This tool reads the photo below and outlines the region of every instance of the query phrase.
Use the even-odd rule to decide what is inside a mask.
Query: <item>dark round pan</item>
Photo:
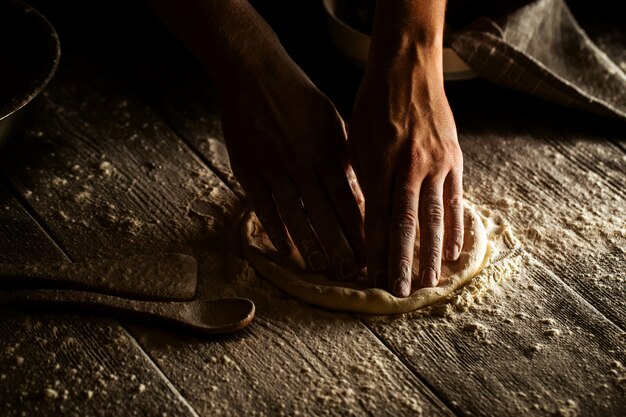
[[[35,97],[40,93],[52,77],[57,67],[60,57],[60,44],[59,39],[54,29],[44,16],[30,6],[17,0],[1,0],[0,5],[0,57],[0,148],[8,138],[18,122],[24,107]]]

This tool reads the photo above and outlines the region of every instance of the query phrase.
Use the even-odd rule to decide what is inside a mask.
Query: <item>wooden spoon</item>
[[[163,253],[144,256],[137,256],[119,260],[89,261],[90,262],[47,264],[42,263],[21,265],[0,263],[0,289],[11,288],[62,288],[84,290],[143,299],[158,300],[191,300],[195,295],[197,283],[197,262],[192,256],[175,253]]]
[[[11,305],[63,308],[63,310],[74,312],[78,309],[100,313],[127,316],[136,316],[144,318],[151,318],[198,332],[208,334],[229,333],[243,328],[251,322],[255,313],[255,306],[252,301],[244,298],[229,298],[210,300],[196,300],[185,302],[168,301],[162,302],[133,300],[107,295],[81,291],[65,290],[15,290],[0,293],[0,300]]]

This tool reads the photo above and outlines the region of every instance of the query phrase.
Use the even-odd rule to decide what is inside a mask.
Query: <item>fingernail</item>
[[[406,279],[402,278],[397,280],[396,281],[393,288],[393,294],[397,297],[408,297],[410,294],[410,288],[409,281]]]
[[[286,256],[292,255],[291,254],[292,250],[292,246],[291,245],[286,239],[282,238],[277,240],[276,244],[277,246],[277,250],[282,254]]]
[[[345,259],[340,262],[340,265],[342,278],[349,279],[354,278],[357,274],[359,272],[359,268],[355,262],[351,259]]]
[[[319,272],[324,271],[327,267],[327,263],[322,253],[320,252],[314,252],[309,255],[308,259],[310,267],[313,272]]]
[[[427,269],[422,272],[421,281],[421,285],[424,287],[436,287],[438,283],[437,281],[437,277],[436,272],[432,269]]]
[[[452,244],[447,248],[446,253],[446,259],[452,261],[456,260],[459,256],[460,248],[458,244]]]
[[[379,288],[385,288],[387,284],[388,281],[387,277],[387,273],[383,272],[377,272],[375,276],[375,280],[374,285]]]

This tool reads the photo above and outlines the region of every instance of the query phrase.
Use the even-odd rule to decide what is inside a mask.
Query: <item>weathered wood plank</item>
[[[515,278],[495,288],[477,304],[473,304],[466,313],[452,312],[443,317],[410,315],[394,320],[371,320],[368,325],[397,354],[405,359],[409,367],[428,383],[457,414],[478,416],[513,415],[551,416],[558,415],[621,416],[626,405],[624,386],[626,351],[626,335],[591,307],[542,264],[528,259]]]
[[[438,322],[435,317],[370,323],[371,328],[409,365],[411,369],[460,414],[523,414],[527,411],[538,414],[567,413],[577,409],[588,414],[603,414],[613,414],[622,406],[619,381],[623,376],[623,333],[562,284],[561,279],[539,265],[527,268],[528,275],[520,275],[518,281],[510,283],[510,300],[504,294],[486,301],[487,307],[459,317]],[[220,409],[235,414],[231,403],[244,401],[238,410],[247,410],[256,402],[268,403],[268,398],[279,403],[284,398],[275,391],[285,387],[283,380],[289,381],[287,396],[292,399],[285,409],[332,413],[338,409],[329,408],[328,402],[307,409],[303,404],[313,403],[315,396],[311,393],[298,403],[294,398],[313,381],[293,376],[296,370],[303,368],[315,357],[333,358],[336,362],[330,365],[327,360],[315,362],[320,368],[325,363],[330,378],[323,378],[321,393],[332,393],[335,386],[345,386],[337,375],[349,375],[348,384],[358,386],[364,377],[353,373],[349,356],[357,354],[353,339],[337,346],[321,338],[335,339],[346,325],[336,323],[342,315],[332,315],[330,330],[306,332],[319,326],[319,312],[286,300],[282,300],[251,273],[246,273],[246,264],[236,267],[231,259],[229,268],[217,261],[212,265],[205,260],[203,274],[219,271],[226,277],[237,277],[238,284],[220,291],[244,291],[247,287],[262,311],[259,323],[241,335],[221,340],[219,345],[181,336],[175,341],[170,333],[133,330],[172,379],[181,387],[196,409],[204,413]],[[467,165],[468,195],[480,200],[481,186],[489,193],[490,175],[480,175],[491,170],[492,155],[506,153],[497,137],[502,134],[516,135],[526,127],[517,126],[512,112],[510,125],[493,123],[499,115],[488,113],[493,109],[475,106],[475,97],[486,98],[480,90],[466,103],[466,119],[472,117],[471,108],[476,107],[477,123],[489,124],[491,131],[476,133],[476,163]],[[228,390],[237,368],[252,373],[268,390],[247,397]],[[529,185],[512,179],[505,181],[510,170],[503,168],[492,175],[502,177],[502,185],[514,184],[520,191],[516,195],[526,207],[533,207],[534,195],[528,193]],[[214,394],[203,392],[197,387],[209,384],[210,379],[223,375],[223,368],[233,363],[237,367],[225,380],[221,380]],[[507,317],[500,321],[499,309],[517,309],[523,313],[519,318],[513,316],[509,339],[499,335],[504,331],[498,325],[509,324]],[[408,387],[406,382],[400,390],[438,407],[418,385]],[[306,360],[292,359],[293,346],[316,346]],[[170,241],[166,233],[156,228],[142,236],[155,242]],[[387,375],[376,372],[371,378],[374,386],[389,387]],[[258,352],[257,346],[285,343],[287,334],[288,347]],[[598,389],[589,390],[579,381],[584,378],[603,382]],[[43,217],[57,223],[51,211],[42,204],[37,208]],[[253,344],[254,337],[264,326],[273,330],[263,334],[263,343]],[[460,117],[461,137],[471,138],[469,129]],[[376,349],[375,340],[367,337],[363,352]],[[201,363],[203,357],[211,371],[194,373]],[[380,401],[381,407],[397,412],[392,401]],[[521,400],[510,399],[516,385],[525,393],[517,395]],[[513,219],[513,224],[520,229],[529,219]],[[392,356],[384,367],[401,368]],[[266,413],[277,409],[265,404],[260,410]],[[533,186],[545,185],[546,180],[538,177]],[[380,348],[375,357],[385,357],[389,353]],[[463,376],[468,366],[475,372],[468,377]],[[528,296],[533,290],[550,295]],[[436,333],[434,343],[428,343],[428,335]],[[479,147],[480,140],[488,141],[491,146]],[[110,233],[100,224],[98,234]],[[209,260],[211,254],[195,250]],[[273,355],[288,352],[277,361]],[[502,208],[508,204],[504,200],[495,206]],[[363,334],[362,328],[345,318]],[[407,381],[413,381],[411,374],[405,374]],[[209,295],[215,289],[208,289],[202,294]],[[425,357],[417,357],[416,352],[424,352]],[[535,131],[521,137],[534,137]],[[523,167],[526,162],[520,159],[517,163]],[[275,369],[290,369],[282,374]],[[461,343],[460,334],[468,339]],[[466,160],[472,153],[466,149]],[[237,382],[247,378],[237,376]],[[345,355],[331,353],[346,351]]]
[[[167,124],[201,156],[203,160],[239,197],[244,198],[245,194],[232,172],[224,142],[220,119],[217,108],[215,96],[206,74],[192,57],[183,55],[178,61],[162,61],[158,74],[152,73],[148,76],[135,76],[134,90],[152,107]],[[141,74],[146,74],[145,69],[138,66],[134,69]]]
[[[194,242],[205,242],[213,230],[219,230],[221,221],[229,218],[224,215],[234,210],[238,200],[217,177],[204,167],[182,142],[170,142],[174,135],[157,119],[152,119],[150,109],[140,109],[133,115],[126,99],[118,97],[116,102],[110,103],[111,97],[90,95],[90,91],[66,89],[56,82],[40,103],[39,115],[45,124],[42,130],[36,123],[9,151],[24,158],[7,161],[6,169],[15,185],[35,208],[45,205],[55,218],[49,225],[54,236],[63,236],[67,247],[81,247],[80,258],[109,257],[114,250],[125,254],[166,251],[174,247],[182,251]],[[99,226],[111,232],[97,237],[96,244],[85,246],[85,239]],[[167,239],[152,242],[148,237],[156,232],[167,233]],[[184,235],[188,223],[198,224],[194,236]],[[161,223],[166,220],[172,222],[167,228]],[[135,246],[137,241],[144,242],[142,247]],[[35,193],[35,188],[42,192],[41,197]],[[109,112],[111,117],[105,117],[104,112]]]
[[[262,303],[255,323],[238,336],[227,338],[216,343],[184,338],[173,339],[167,335],[154,332],[146,333],[141,343],[149,348],[164,372],[179,384],[184,395],[190,399],[200,414],[255,415],[453,415],[411,372],[358,321],[349,316],[312,310],[294,302],[273,300],[274,308]]]
[[[470,307],[470,314],[450,314],[443,318],[407,316],[394,321],[372,320],[368,325],[388,345],[460,415],[622,415],[626,405],[623,388],[626,354],[626,333],[597,310],[623,326],[623,268],[626,262],[623,246],[623,204],[619,184],[623,184],[623,154],[613,143],[597,136],[586,136],[580,124],[568,121],[567,112],[529,99],[518,98],[517,104],[503,93],[477,82],[480,91],[458,85],[457,96],[451,95],[455,108],[465,160],[465,187],[468,198],[503,212],[530,253],[515,279],[492,289],[494,293]],[[577,115],[591,124],[599,120]],[[605,166],[604,177],[593,170]],[[477,104],[474,99],[480,93],[484,100]]]
[[[478,202],[499,209],[514,225],[527,250],[538,258],[596,308],[622,328],[626,330],[626,313],[622,307],[626,294],[624,267],[626,263],[626,227],[626,155],[617,144],[626,142],[626,130],[621,124],[556,108],[551,105],[516,96],[518,102],[509,99],[507,106],[498,106],[506,98],[502,93],[481,84],[476,84],[463,94],[469,98],[480,92],[485,99],[481,105],[472,107],[467,98],[458,97],[459,128],[465,159],[466,193]]]
[[[357,320],[349,315],[331,314],[324,320],[318,310],[292,301],[256,276],[247,264],[235,256],[240,234],[235,219],[243,207],[242,203],[150,109],[125,90],[125,83],[111,77],[111,73],[94,58],[66,51],[60,71],[41,103],[40,119],[31,121],[31,130],[13,149],[14,154],[23,156],[7,165],[11,180],[22,193],[43,196],[28,200],[74,260],[89,257],[116,257],[159,250],[170,250],[193,254],[200,261],[199,298],[236,294],[250,296],[257,304],[259,317],[249,330],[228,338],[198,339],[189,335],[135,325],[130,330],[200,415],[210,415],[217,412],[230,415],[253,414],[296,413],[339,415],[352,412],[394,415],[423,412],[429,415],[451,415],[450,411]],[[43,154],[49,157],[42,166],[34,164]],[[90,196],[79,197],[85,190]]]
[[[114,320],[63,314],[51,314],[1,307],[0,315],[0,413],[4,416],[41,415],[145,415],[166,412],[173,415],[193,415],[183,399],[169,384],[132,337]],[[6,188],[0,184],[0,262],[59,262],[67,259],[62,252],[30,216]]]
[[[623,405],[619,378],[623,377],[624,349],[623,333],[597,312],[596,308],[614,320],[622,315],[623,289],[606,283],[590,294],[584,280],[575,281],[576,294],[549,270],[535,265],[511,287],[518,292],[514,303],[507,299],[506,287],[487,309],[477,308],[457,319],[424,318],[419,315],[396,321],[373,321],[369,327],[459,415],[549,415],[579,412],[583,415],[618,415]],[[600,225],[601,216],[610,213],[619,219],[619,200],[624,188],[620,186],[623,156],[615,144],[597,134],[591,143],[579,124],[566,129],[547,118],[536,120],[536,114],[520,115],[537,104],[525,98],[498,111],[498,100],[510,103],[515,97],[481,83],[475,85],[491,92],[494,105],[476,106],[475,96],[485,97],[485,91],[476,91],[470,82],[468,91],[461,85],[451,86],[451,99],[459,116],[459,128],[466,161],[466,183],[468,198],[501,210],[518,230],[529,250],[565,277],[582,272],[599,279],[600,273],[590,269],[596,258],[589,259],[597,236],[585,236],[576,241],[577,251],[557,253],[559,240],[547,245],[542,240],[564,233],[584,234],[584,230],[567,231],[578,209],[587,215],[581,229]],[[207,143],[222,144],[216,115],[210,122],[211,130],[205,128],[211,105],[204,93],[185,92],[193,73],[185,73],[174,97],[165,90],[148,89],[142,93],[156,110],[200,152],[204,152]],[[582,174],[581,166],[587,166],[603,191],[596,197],[611,203],[602,209],[590,210],[595,202],[571,203],[582,199],[588,188],[573,189]],[[604,272],[615,278],[624,262],[623,252],[619,252],[619,234],[603,241],[610,253]],[[582,148],[568,157],[554,144],[561,138],[567,146]],[[570,269],[573,255],[582,264]],[[603,166],[607,174],[601,178],[596,166]],[[587,386],[588,377],[599,382],[592,387]],[[535,280],[549,281],[538,287]],[[562,201],[553,199],[561,191]],[[581,293],[593,306],[580,299]],[[556,110],[564,118],[568,112]],[[564,214],[563,205],[572,211]],[[596,366],[593,357],[601,358]],[[565,336],[554,338],[559,331]],[[232,175],[226,170],[222,177]],[[547,197],[537,198],[538,193]]]

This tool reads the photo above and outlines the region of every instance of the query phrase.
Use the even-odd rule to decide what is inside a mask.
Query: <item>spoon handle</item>
[[[241,329],[250,323],[254,317],[255,307],[252,301],[242,298],[228,298],[212,300],[197,300],[185,302],[169,301],[162,302],[133,300],[107,295],[81,291],[59,290],[15,290],[0,293],[0,300],[10,305],[60,308],[66,311],[73,312],[77,310],[108,314],[125,317],[131,316],[147,319],[153,319],[197,332],[208,334],[228,333]]]
[[[143,299],[162,300],[189,300],[194,297],[197,284],[197,262],[192,256],[174,253],[164,253],[145,256],[137,256],[119,260],[89,261],[90,262],[46,264],[42,263],[21,265],[13,264],[0,264],[0,288],[26,287],[31,288],[62,288],[92,291],[107,294],[126,296]]]

